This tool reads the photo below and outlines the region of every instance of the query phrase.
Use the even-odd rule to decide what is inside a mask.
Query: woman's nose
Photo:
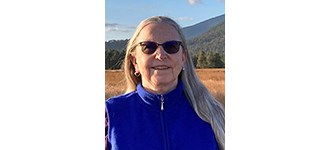
[[[155,55],[156,59],[162,60],[167,58],[167,54],[163,48],[162,46],[158,46],[158,47],[156,51],[156,57]]]

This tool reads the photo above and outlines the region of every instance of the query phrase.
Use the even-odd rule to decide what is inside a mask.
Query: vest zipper
[[[168,150],[169,146],[168,145],[168,137],[166,128],[166,124],[164,110],[164,99],[163,95],[161,95],[160,100],[161,114],[162,124],[163,130],[164,144],[165,144],[164,147],[165,145],[164,149],[167,150]]]
[[[165,110],[164,109],[164,98],[162,94],[161,96],[161,111]]]

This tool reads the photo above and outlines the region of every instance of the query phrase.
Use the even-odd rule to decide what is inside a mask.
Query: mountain
[[[185,27],[182,29],[183,33],[184,34],[186,39],[190,39],[196,37],[201,34],[206,32],[212,28],[213,27],[219,24],[224,22],[225,20],[225,14],[218,16],[204,21],[191,26]]]
[[[196,55],[199,50],[204,50],[202,51],[208,52],[219,53],[220,55],[224,55],[225,51],[225,22],[223,22],[213,27],[209,30],[207,32],[203,33],[196,37],[191,39],[188,39],[187,42],[188,49],[190,50],[192,55]]]

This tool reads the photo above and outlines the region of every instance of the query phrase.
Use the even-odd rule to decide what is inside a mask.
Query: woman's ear
[[[130,55],[130,60],[133,65],[134,65],[135,69],[137,68],[136,57],[132,55]]]

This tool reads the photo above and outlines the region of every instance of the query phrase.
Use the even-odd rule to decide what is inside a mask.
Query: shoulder
[[[106,105],[106,107],[112,106],[114,105],[118,106],[126,104],[128,102],[134,100],[132,99],[136,99],[136,95],[137,95],[136,91],[134,91],[132,92],[116,96],[110,98],[105,101]]]
[[[137,106],[139,102],[139,100],[138,95],[136,91],[128,93],[120,95],[113,97],[110,98],[105,101],[105,108],[107,115],[109,118],[109,120],[113,119],[114,116],[121,118],[120,116],[122,116],[122,119],[124,114],[124,116],[130,113],[126,113],[129,111],[135,110],[135,107],[133,106]]]

